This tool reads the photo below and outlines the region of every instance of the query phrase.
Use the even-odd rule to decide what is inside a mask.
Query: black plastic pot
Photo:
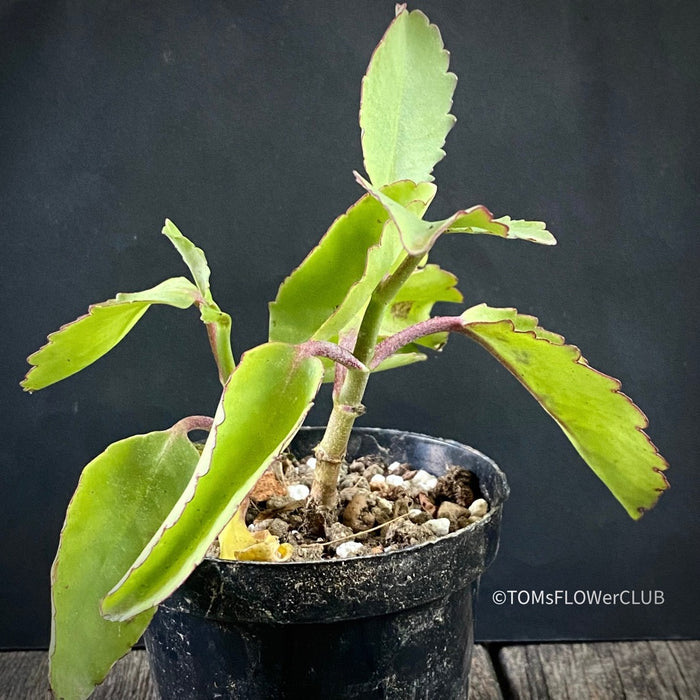
[[[359,429],[353,432],[348,457],[381,452],[390,460],[405,461],[439,476],[452,464],[474,471],[491,509],[485,518],[476,524],[432,542],[389,553],[338,560],[292,563],[260,563],[205,560],[177,592],[161,605],[145,636],[154,677],[163,700],[203,700],[214,698],[270,700],[280,698],[338,700],[346,698],[407,700],[413,698],[466,699],[473,644],[473,604],[479,577],[497,554],[502,505],[509,492],[505,477],[494,462],[477,451],[456,442],[385,429]],[[321,429],[303,429],[291,446],[298,455],[308,455],[321,438]]]

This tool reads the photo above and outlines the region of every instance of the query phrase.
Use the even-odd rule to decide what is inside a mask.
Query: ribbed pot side
[[[484,520],[435,541],[379,555],[311,562],[272,563],[205,560],[174,595],[162,603],[145,636],[153,675],[163,700],[201,700],[209,698],[236,698],[240,700],[382,698],[401,700],[425,698],[466,699],[473,644],[473,604],[479,577],[496,556],[503,503],[509,494],[505,477],[492,460],[473,449],[452,441],[392,430],[365,428],[353,431],[347,458],[380,453],[389,461],[407,462],[439,476],[452,464],[473,471],[491,508]],[[309,455],[322,436],[322,428],[303,428],[290,447],[299,456]]]

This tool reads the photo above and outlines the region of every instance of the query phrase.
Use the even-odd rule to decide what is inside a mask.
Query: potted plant
[[[270,341],[247,351],[235,362],[230,339],[231,319],[213,300],[206,256],[167,219],[163,232],[185,261],[192,278],[174,277],[146,291],[122,294],[90,307],[87,314],[50,335],[48,344],[28,358],[32,366],[21,386],[34,392],[78,372],[115,347],[153,304],[199,309],[224,390],[213,417],[187,417],[169,429],[130,437],[113,444],[86,466],[68,510],[52,575],[51,684],[58,698],[85,698],[106,675],[113,663],[136,643],[160,607],[147,639],[162,692],[168,697],[284,697],[285,686],[328,697],[466,697],[471,644],[471,597],[480,574],[495,556],[502,503],[508,495],[504,476],[486,456],[454,442],[392,431],[354,430],[370,375],[405,366],[442,347],[450,333],[466,334],[502,362],[555,419],[576,449],[634,519],[652,506],[667,485],[663,472],[668,466],[645,434],[646,419],[614,379],[591,368],[578,349],[514,309],[477,305],[456,316],[430,316],[436,301],[461,301],[454,275],[427,261],[442,234],[490,235],[548,245],[556,242],[543,223],[494,216],[483,206],[472,206],[435,222],[424,217],[436,190],[431,173],[455,119],[449,112],[456,83],[438,29],[420,12],[401,6],[373,55],[362,85],[360,120],[366,177],[354,174],[365,193],[332,224],[318,245],[282,284],[270,310]],[[406,548],[353,557],[287,562],[292,546],[265,529],[251,535],[245,525],[246,498],[262,477],[278,487],[285,476],[265,471],[292,442],[299,457],[314,453],[310,492],[293,504],[308,535],[330,538],[350,502],[338,493],[339,475],[347,476],[347,462],[376,451],[415,480],[417,469],[454,480],[486,496],[449,519],[452,533]],[[324,430],[299,431],[310,405],[324,381],[332,384],[334,407]],[[416,487],[411,504],[380,525],[425,519],[439,503]],[[222,553],[236,561],[205,557],[218,540]],[[209,433],[203,447],[189,440],[193,430]],[[376,471],[379,485],[390,480]]]

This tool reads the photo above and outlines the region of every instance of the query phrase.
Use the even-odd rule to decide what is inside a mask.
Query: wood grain
[[[682,700],[700,699],[700,641],[642,641],[638,642],[614,642],[506,646],[499,651],[498,660],[503,671],[504,696],[517,700],[535,698],[543,700],[670,700],[678,698]]]
[[[505,646],[496,652],[496,665],[501,669],[499,678],[488,649],[482,646],[475,647],[472,663],[469,700],[676,700],[700,700],[700,641],[644,641],[640,642],[616,642],[522,645]],[[40,651],[0,652],[0,700],[50,700],[47,677],[47,654]],[[138,649],[119,661],[103,685],[96,690],[90,700],[158,700],[148,669],[148,662],[145,652]]]
[[[474,649],[470,674],[469,700],[504,700],[499,684],[489,653],[485,647],[477,645]]]

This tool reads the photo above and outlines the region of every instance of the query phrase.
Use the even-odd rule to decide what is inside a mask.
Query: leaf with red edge
[[[276,455],[283,449],[302,423],[322,380],[323,368],[321,361],[305,352],[303,347],[277,343],[267,343],[245,353],[226,385],[205,447],[192,477],[180,498],[151,540],[106,597],[102,605],[103,614],[110,620],[126,620],[159,603],[179,587],[205,555],[209,546],[230,520],[241,502]]]
[[[134,293],[121,293],[114,299],[92,305],[87,314],[64,326],[48,336],[48,343],[27,359],[33,365],[20,385],[27,391],[39,390],[68,377],[85,368],[107,353],[125,337],[152,304],[164,304],[183,309],[193,305],[200,296],[196,287],[184,277],[169,279],[151,289]]]
[[[577,347],[565,344],[564,337],[538,327],[536,318],[520,314],[513,308],[492,308],[482,304],[466,310],[461,317],[463,332],[488,350],[523,384],[557,423],[584,460],[606,485],[632,518],[636,519],[654,505],[668,485],[663,473],[669,467],[643,430],[649,425],[646,416],[622,391],[619,381],[590,367]]]
[[[362,83],[360,121],[365,168],[373,184],[378,187],[403,179],[409,179],[417,182],[433,180],[432,171],[436,163],[444,157],[443,147],[446,137],[456,120],[450,112],[454,90],[457,82],[456,76],[448,71],[449,55],[445,49],[438,28],[419,10],[408,12],[405,5],[398,5],[396,16],[375,50]]]
[[[281,285],[276,298],[270,305],[269,337],[271,341],[299,343],[313,337],[318,340],[334,340],[346,326],[366,305],[376,285],[392,269],[400,255],[405,255],[394,228],[386,226],[388,215],[383,206],[372,197],[365,195],[334,221],[319,243]],[[429,183],[416,184],[408,181],[400,181],[381,190],[387,197],[421,213],[425,211],[435,193],[435,186]]]
[[[81,700],[88,697],[96,685],[104,679],[112,665],[132,647],[148,625],[155,610],[150,608],[128,622],[109,622],[101,616],[99,606],[101,600],[147,543],[174,505],[191,477],[200,454],[187,437],[188,430],[209,428],[211,418],[192,417],[179,422],[168,430],[130,437],[113,444],[85,467],[67,512],[52,573],[52,621],[50,659],[50,680],[57,697],[67,700]]]
[[[476,205],[468,209],[458,211],[446,219],[433,222],[424,220],[414,212],[388,197],[355,171],[356,181],[374,197],[385,209],[398,229],[402,245],[408,254],[415,256],[421,256],[428,253],[443,233],[488,234],[510,239],[519,239],[552,246],[556,241],[543,222],[534,222],[519,220],[514,221],[509,217],[494,218],[492,213],[482,205]]]

